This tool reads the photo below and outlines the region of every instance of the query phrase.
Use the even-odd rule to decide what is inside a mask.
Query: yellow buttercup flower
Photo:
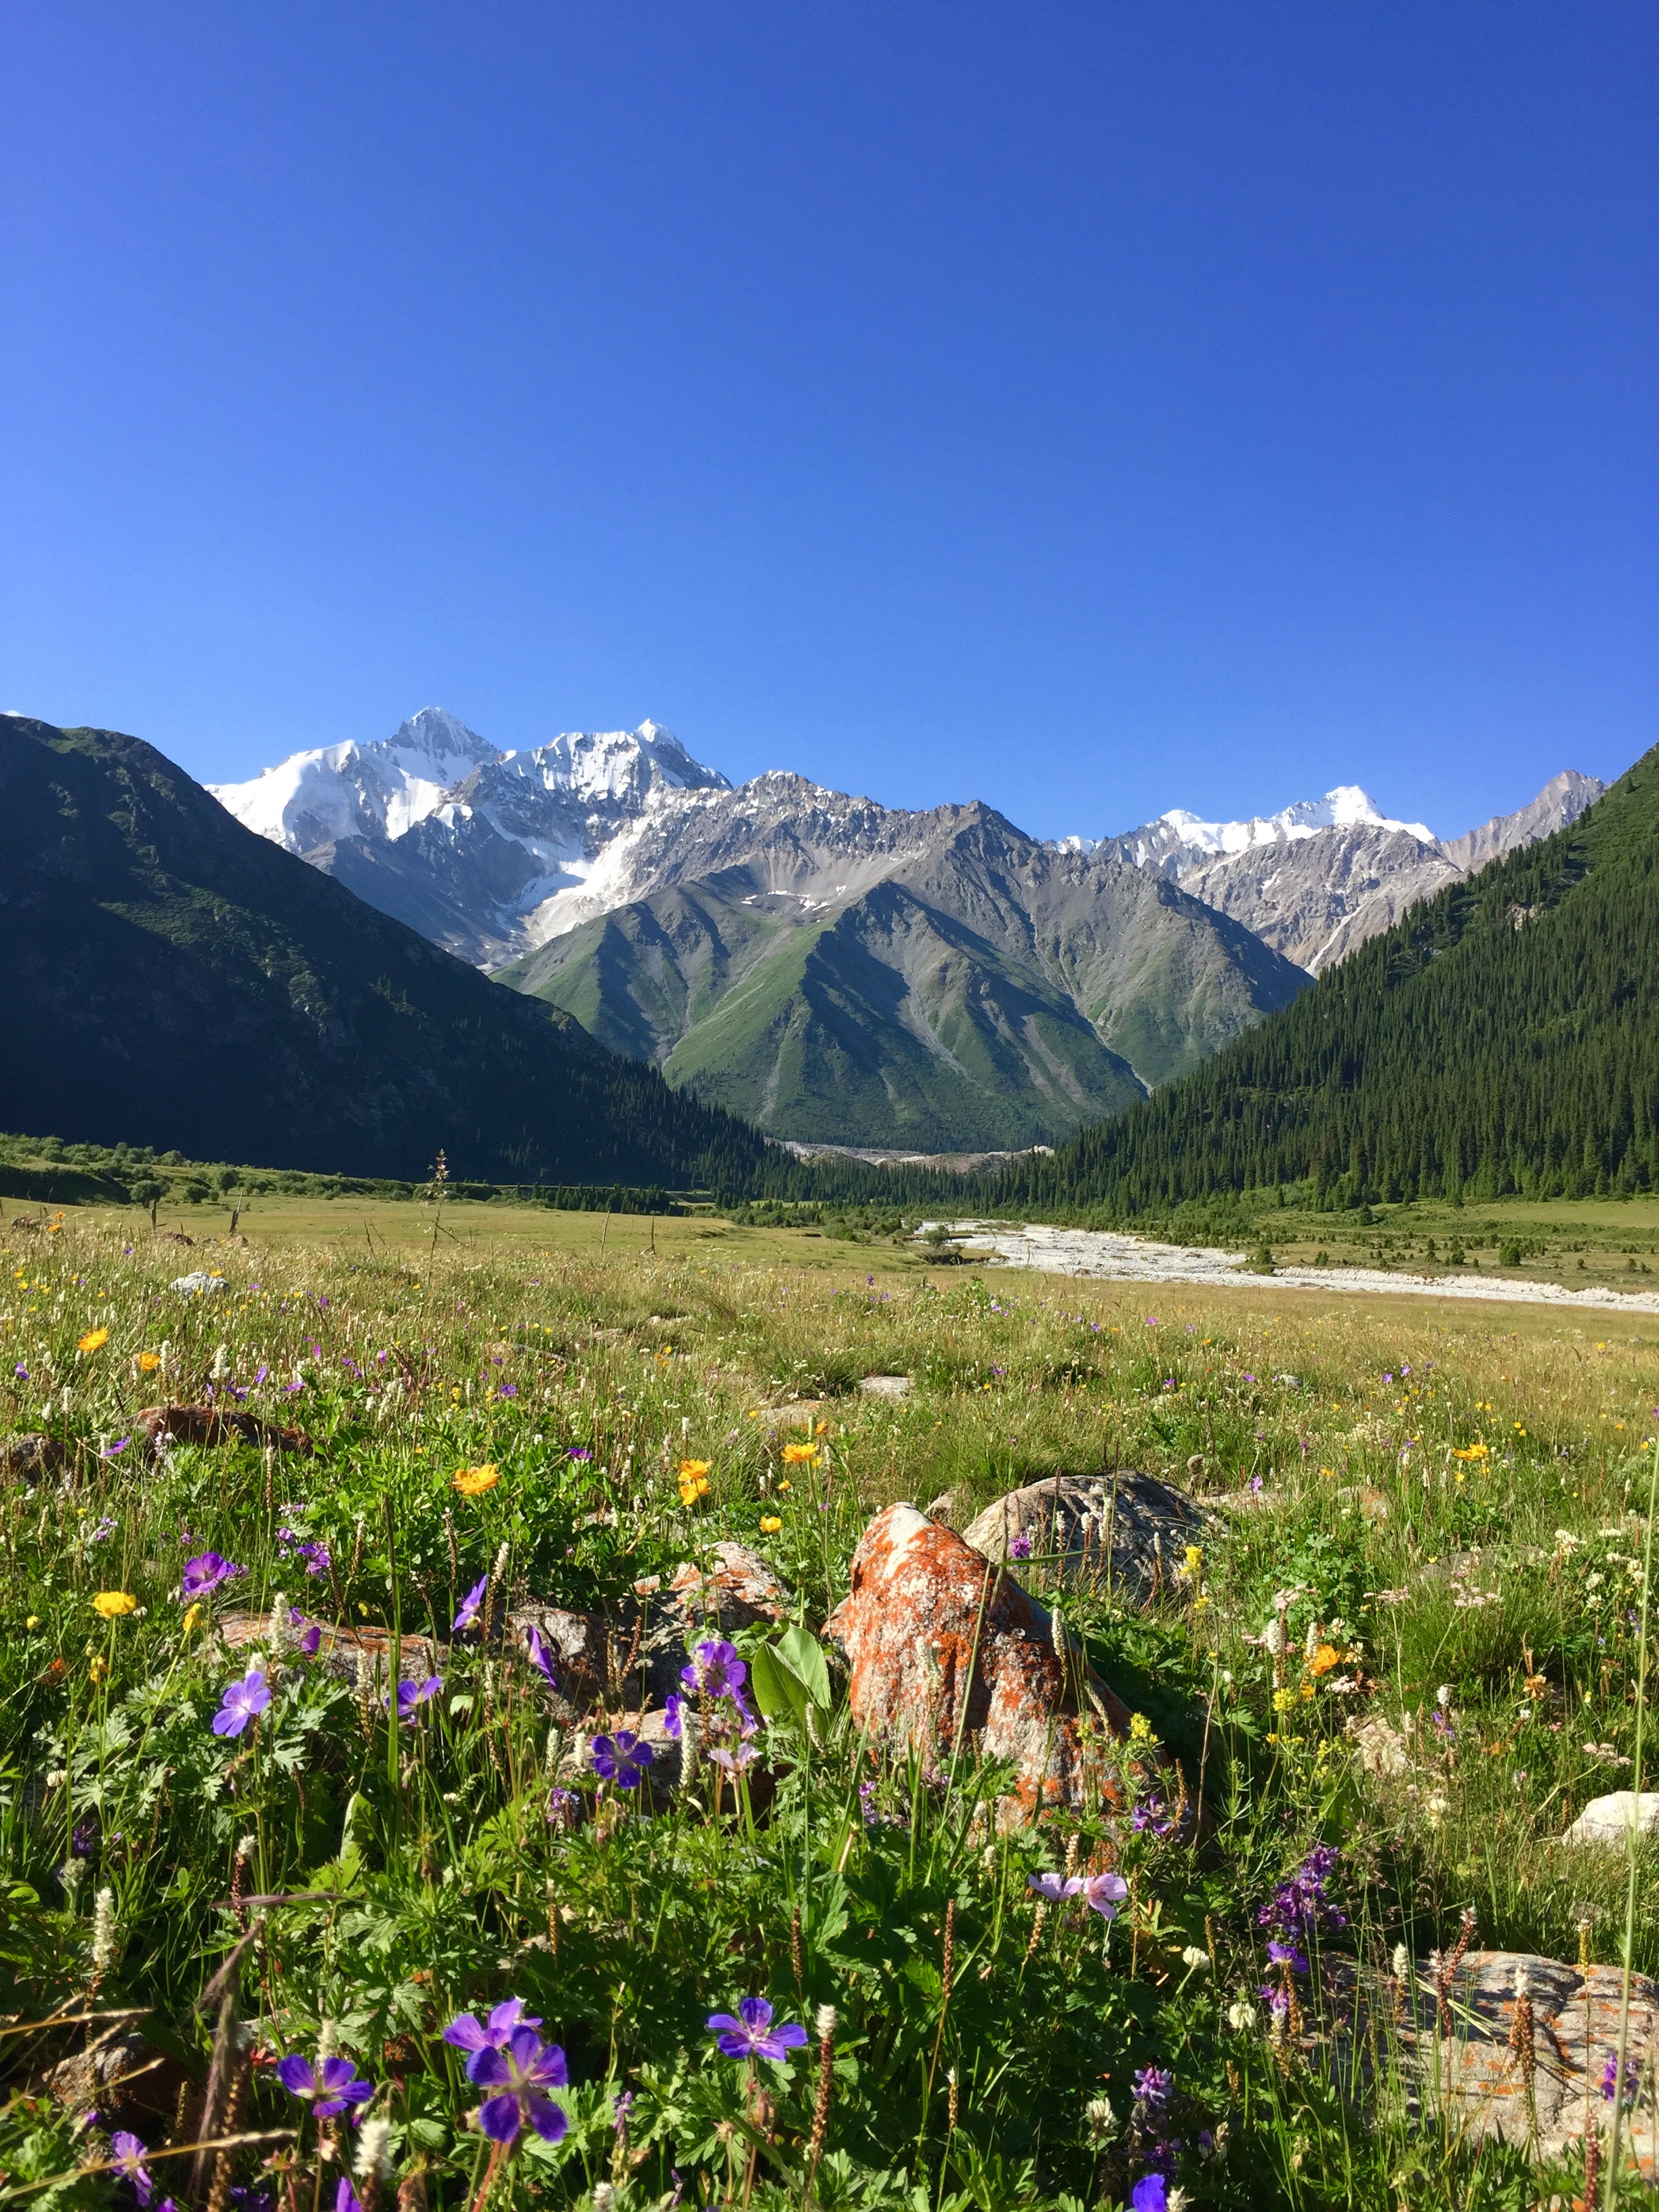
[[[470,1498],[482,1496],[496,1486],[500,1479],[498,1468],[493,1462],[457,1471],[453,1479],[453,1486],[460,1494]]]
[[[92,1601],[94,1609],[104,1619],[111,1620],[130,1614],[137,1609],[137,1601],[134,1596],[123,1591],[100,1591]]]
[[[107,1328],[98,1328],[82,1336],[78,1340],[78,1350],[83,1353],[94,1353],[108,1342],[110,1332]]]
[[[194,1603],[187,1610],[183,1618],[181,1626],[184,1633],[189,1634],[198,1627],[204,1617],[204,1607],[199,1603]]]
[[[107,1662],[101,1656],[94,1656],[89,1665],[89,1674],[91,1680],[95,1684],[103,1680],[109,1672]]]
[[[759,1523],[762,1533],[770,1534],[781,1532],[782,1522],[781,1516],[763,1515]]]
[[[815,1443],[788,1443],[783,1447],[782,1458],[786,1464],[809,1464],[816,1462],[819,1455],[819,1448]]]
[[[137,1355],[135,1363],[139,1371],[147,1374],[157,1371],[161,1363],[159,1354],[150,1352],[142,1352]]]

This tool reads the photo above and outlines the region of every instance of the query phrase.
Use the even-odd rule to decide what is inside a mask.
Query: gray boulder
[[[1035,1574],[1104,1590],[1109,1585],[1139,1604],[1176,1585],[1187,1547],[1212,1541],[1220,1524],[1193,1498],[1150,1474],[1125,1469],[1088,1475],[1060,1475],[1012,1491],[987,1508],[963,1532],[967,1543],[995,1562],[1030,1560]]]

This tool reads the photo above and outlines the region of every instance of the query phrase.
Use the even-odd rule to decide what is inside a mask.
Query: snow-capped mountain
[[[647,720],[634,732],[565,733],[533,750],[501,750],[442,708],[427,708],[408,719],[390,739],[306,750],[245,782],[210,787],[216,799],[247,826],[338,878],[367,900],[477,964],[492,965],[635,895],[625,864],[627,835],[703,793],[730,791],[728,779],[695,761],[671,732]]]
[[[1605,787],[1598,780],[1569,770],[1553,780],[1529,805],[1453,840],[1439,840],[1425,824],[1390,819],[1358,786],[1343,786],[1267,817],[1224,823],[1205,821],[1184,809],[1172,809],[1152,823],[1105,841],[1066,839],[1062,848],[1110,851],[1139,866],[1154,871],[1249,927],[1279,952],[1314,974],[1340,958],[1446,884],[1574,820]]]

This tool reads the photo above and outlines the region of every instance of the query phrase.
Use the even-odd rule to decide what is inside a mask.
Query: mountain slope
[[[1659,748],[1654,749],[1571,825],[1455,883],[1322,975],[1312,989],[1176,1085],[1083,1135],[1057,1156],[1009,1180],[1000,1204],[1104,1205],[1127,1213],[1212,1193],[1310,1179],[1328,1204],[1426,1194],[1571,1194],[1652,1187],[1659,1179]]]
[[[1598,781],[1569,770],[1552,781],[1528,806],[1492,820],[1458,840],[1440,841],[1424,825],[1385,818],[1358,787],[1339,787],[1317,800],[1300,802],[1271,817],[1225,823],[1206,823],[1181,808],[1095,848],[1079,839],[1066,842],[1080,849],[1106,849],[1168,877],[1194,896],[1231,916],[1310,973],[1320,973],[1449,883],[1573,821],[1604,788]]]
[[[700,799],[658,865],[663,873],[704,871],[556,939],[501,972],[501,979],[571,1012],[614,1048],[657,1059],[669,1076],[785,1137],[931,1151],[1020,1146],[1066,1134],[1200,1059],[1304,985],[1298,970],[1176,888],[1108,855],[1056,854],[978,805],[901,816],[786,776],[769,776],[737,793]]]
[[[13,715],[0,720],[0,955],[7,978],[6,1051],[0,1063],[0,1127],[181,1148],[203,1156],[402,1177],[423,1176],[441,1146],[458,1175],[542,1181],[683,1183],[719,1173],[730,1186],[757,1168],[763,1150],[754,1133],[677,1094],[646,1067],[615,1059],[556,1010],[510,994],[238,822],[189,777],[140,739],[100,730],[64,731]]]

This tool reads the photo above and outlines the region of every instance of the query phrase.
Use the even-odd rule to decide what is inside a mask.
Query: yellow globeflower
[[[678,1467],[678,1485],[680,1499],[684,1505],[690,1506],[708,1494],[711,1462],[687,1458],[680,1461]]]
[[[99,1328],[86,1334],[78,1340],[78,1350],[83,1353],[92,1353],[100,1349],[108,1340],[110,1333],[107,1328]]]
[[[783,1448],[782,1457],[786,1464],[815,1463],[819,1455],[819,1447],[814,1443],[787,1443]]]
[[[155,1372],[161,1364],[160,1355],[151,1352],[142,1352],[136,1356],[136,1365],[140,1372],[147,1374]]]
[[[199,1603],[194,1603],[187,1610],[183,1617],[181,1625],[182,1632],[187,1635],[198,1626],[204,1617],[204,1607]]]
[[[453,1486],[465,1498],[480,1497],[496,1486],[500,1479],[497,1467],[493,1463],[487,1463],[481,1466],[459,1469],[453,1479]]]
[[[103,1618],[111,1621],[137,1611],[137,1601],[134,1596],[123,1591],[103,1591],[97,1594],[92,1601],[94,1609]]]
[[[1329,1672],[1340,1663],[1340,1656],[1337,1650],[1328,1644],[1320,1644],[1308,1662],[1309,1671],[1316,1677]]]
[[[759,1524],[762,1533],[770,1534],[781,1532],[782,1522],[781,1516],[764,1515],[761,1516]]]

